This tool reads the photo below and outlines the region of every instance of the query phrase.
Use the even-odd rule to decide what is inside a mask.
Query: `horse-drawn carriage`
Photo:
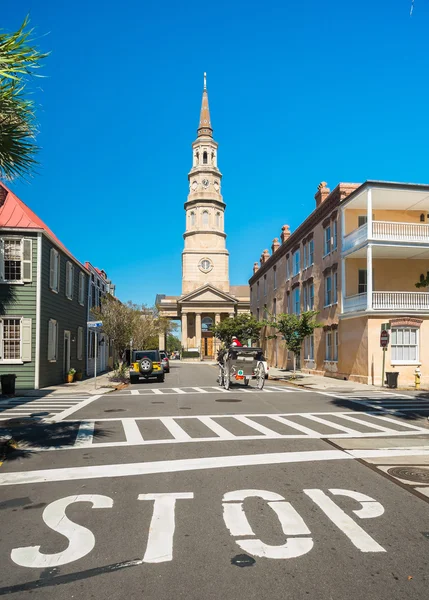
[[[219,372],[218,381],[219,385],[227,390],[230,388],[231,383],[237,383],[245,386],[249,385],[250,380],[255,379],[257,389],[263,389],[265,381],[265,370],[262,362],[264,359],[262,348],[238,347],[233,346],[219,352],[218,358]]]

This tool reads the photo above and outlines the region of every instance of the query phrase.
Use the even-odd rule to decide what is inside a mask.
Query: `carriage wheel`
[[[257,388],[261,390],[263,389],[265,382],[265,370],[261,362],[258,366],[256,375],[257,383]]]
[[[229,390],[230,388],[230,371],[228,366],[225,367],[224,380],[224,386],[226,390]]]

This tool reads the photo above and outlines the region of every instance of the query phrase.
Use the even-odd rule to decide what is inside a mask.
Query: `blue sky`
[[[51,228],[76,257],[104,269],[116,284],[119,298],[153,305],[156,293],[177,294],[181,293],[181,255],[185,222],[183,206],[188,192],[187,174],[191,166],[191,144],[197,133],[204,70],[207,74],[212,123],[219,146],[219,165],[222,170],[231,284],[247,283],[254,263],[288,222],[293,231],[314,208],[314,197],[319,181],[327,181],[332,190],[339,181],[359,182],[375,179],[428,183],[429,95],[429,50],[426,37],[429,27],[429,0],[415,0],[414,16],[409,15],[411,0],[327,0],[247,2],[240,0],[219,0],[215,3],[127,0],[123,2],[75,0],[71,3],[48,0],[17,0],[3,4],[1,26],[7,30],[15,30],[28,12],[40,38],[41,49],[52,51],[44,67],[45,78],[36,81],[35,97],[40,106],[40,173],[28,183],[14,182],[11,187]]]

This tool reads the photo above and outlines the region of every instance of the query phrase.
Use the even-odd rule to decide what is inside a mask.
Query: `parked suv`
[[[170,371],[169,359],[166,352],[164,351],[160,351],[161,362],[165,373],[169,373]]]
[[[158,382],[163,382],[165,378],[164,370],[161,361],[159,350],[133,350],[130,368],[130,384],[138,383],[139,379],[143,378],[147,380],[151,378],[156,378]]]

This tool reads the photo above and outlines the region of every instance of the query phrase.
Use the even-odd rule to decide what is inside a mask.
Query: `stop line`
[[[61,424],[76,424],[76,436],[67,444],[48,446],[29,445],[30,450],[43,451],[79,449],[91,447],[91,449],[127,446],[133,446],[186,443],[283,439],[370,438],[375,437],[421,435],[427,433],[426,429],[382,415],[377,412],[319,412],[315,413],[255,414],[231,414],[194,416],[117,418],[109,418],[79,421],[62,421]],[[110,435],[116,439],[109,441],[98,441],[98,436],[103,440]]]

